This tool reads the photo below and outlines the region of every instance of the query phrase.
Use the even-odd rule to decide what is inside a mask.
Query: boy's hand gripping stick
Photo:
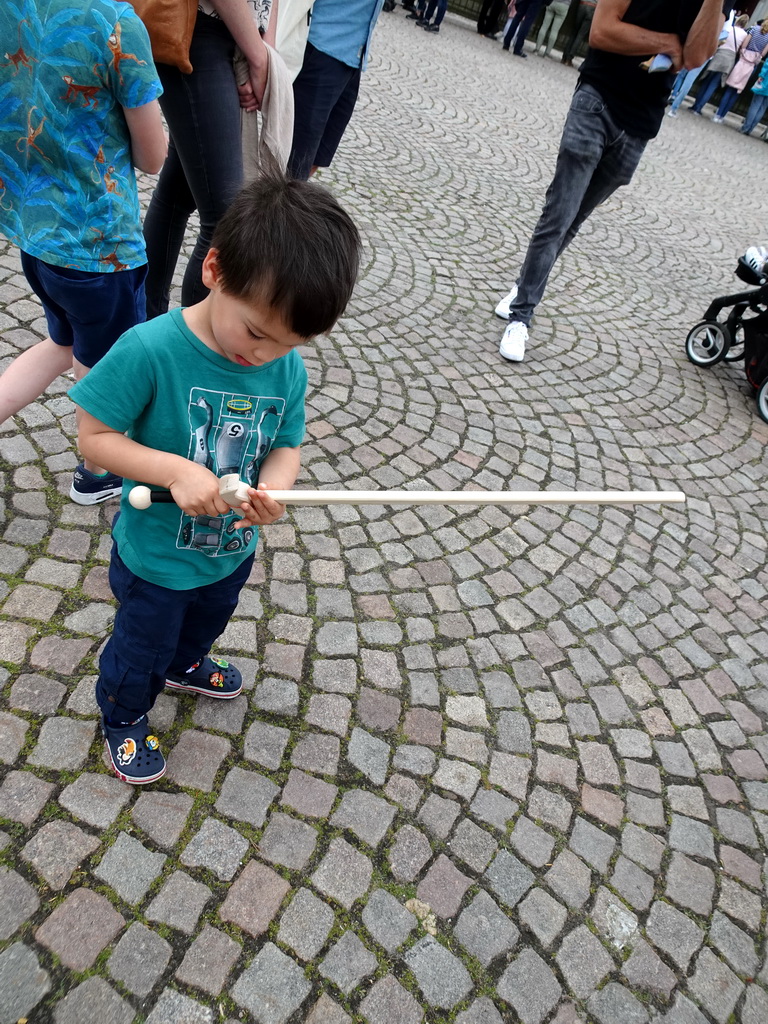
[[[248,484],[240,480],[237,473],[221,476],[219,485],[220,497],[233,508],[238,508],[244,502],[248,501]],[[163,490],[151,489],[144,485],[138,485],[131,489],[128,500],[132,507],[141,510],[148,508],[152,502],[173,503],[173,496],[169,490]]]

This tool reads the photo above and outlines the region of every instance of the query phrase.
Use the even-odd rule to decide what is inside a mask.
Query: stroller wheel
[[[730,347],[730,335],[725,325],[712,320],[705,320],[693,327],[686,338],[685,346],[687,355],[690,361],[698,366],[707,367],[713,366],[724,358]]]
[[[761,418],[766,422],[768,422],[768,377],[758,389],[756,397],[758,412]]]

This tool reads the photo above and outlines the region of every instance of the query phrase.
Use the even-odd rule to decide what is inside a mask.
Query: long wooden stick
[[[296,505],[320,505],[341,504],[364,505],[370,504],[393,505],[423,505],[430,504],[453,505],[536,505],[585,504],[651,504],[684,503],[686,499],[681,491],[593,491],[442,491],[400,490],[378,491],[348,491],[298,490],[268,491],[271,497],[281,503]]]

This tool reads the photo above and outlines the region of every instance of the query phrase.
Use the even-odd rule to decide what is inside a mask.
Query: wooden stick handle
[[[300,490],[275,490],[266,492],[278,502],[292,505],[369,504],[392,505],[421,505],[430,504],[453,505],[538,505],[585,504],[653,504],[684,503],[686,499],[681,491],[455,491],[419,491],[415,490],[363,491]]]

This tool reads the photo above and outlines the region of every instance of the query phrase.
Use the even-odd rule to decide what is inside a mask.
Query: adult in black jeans
[[[588,41],[597,0],[578,0],[578,4],[573,31],[563,53],[562,63],[572,67],[573,57],[578,54],[583,44]]]
[[[266,83],[268,57],[254,17],[254,8],[244,0],[207,0],[208,14],[198,11],[189,57],[194,70],[188,75],[169,65],[158,64],[158,71],[164,90],[161,107],[170,131],[169,151],[145,218],[144,227],[148,264],[146,291],[148,319],[167,311],[171,285],[190,215],[197,209],[201,228],[182,283],[182,304],[188,306],[202,300],[208,292],[202,282],[202,266],[216,224],[242,184],[243,174],[240,137],[240,109],[258,109]],[[237,44],[250,61],[250,82],[238,90],[231,61]],[[268,15],[270,4],[260,0]]]
[[[477,23],[477,32],[490,38],[495,38],[498,28],[500,15],[506,6],[505,0],[483,0]]]
[[[527,55],[523,49],[525,40],[541,8],[552,0],[518,0],[515,10],[515,15],[503,40],[503,49],[508,51],[513,40],[515,41],[513,53],[526,59]]]

